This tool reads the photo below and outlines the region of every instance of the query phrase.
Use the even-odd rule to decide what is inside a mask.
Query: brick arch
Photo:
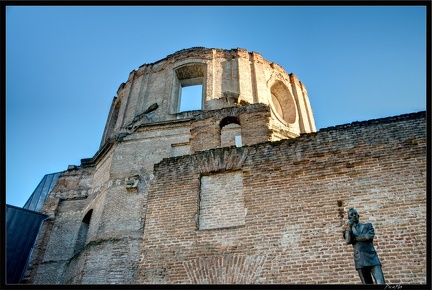
[[[204,77],[206,73],[206,64],[204,63],[195,62],[191,62],[189,63],[183,64],[175,68],[174,70],[178,79],[182,81],[184,80],[188,80],[198,78],[204,78]]]
[[[222,128],[227,125],[234,123],[234,124],[241,125],[239,117],[235,116],[227,116],[222,119],[219,124],[220,128]]]
[[[265,256],[233,255],[229,254],[227,255],[200,258],[183,262],[183,265],[186,271],[191,284],[254,284],[258,279],[265,261]]]

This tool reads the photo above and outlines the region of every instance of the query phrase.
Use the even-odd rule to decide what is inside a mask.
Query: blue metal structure
[[[6,250],[7,262],[6,269],[7,275],[6,284],[19,284],[27,267],[28,261],[43,221],[50,216],[10,205],[6,205],[6,221],[7,225],[6,242]]]
[[[26,270],[35,243],[41,227],[44,220],[50,216],[40,213],[40,212],[47,197],[50,193],[55,185],[61,173],[61,172],[50,174],[45,175],[30,197],[22,208],[10,205],[6,205],[6,271],[7,273],[6,284],[16,284],[20,283]]]

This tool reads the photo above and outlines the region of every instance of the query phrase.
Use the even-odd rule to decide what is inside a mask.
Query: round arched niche
[[[282,81],[277,80],[270,88],[271,98],[270,102],[271,106],[273,112],[279,120],[283,121],[283,123],[292,124],[296,122],[296,107],[291,93]]]
[[[240,147],[241,145],[241,127],[239,118],[236,116],[230,116],[226,117],[221,120],[219,125],[221,130],[220,133],[220,141],[221,147],[234,146]]]

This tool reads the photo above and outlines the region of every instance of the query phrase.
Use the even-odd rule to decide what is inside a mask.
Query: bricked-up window
[[[87,238],[87,234],[89,229],[90,222],[93,210],[90,210],[85,216],[82,221],[79,229],[77,239],[75,244],[75,248],[74,252],[75,254],[83,250]]]
[[[173,157],[185,155],[189,155],[190,153],[190,145],[187,143],[179,143],[177,144],[171,144],[171,157]]]
[[[201,63],[191,63],[179,67],[175,69],[174,90],[174,95],[175,113],[180,112],[194,110],[202,110],[203,106],[203,102],[205,89],[205,82],[206,68],[205,64]]]
[[[200,203],[199,220],[199,229],[203,230],[241,226],[245,224],[245,213],[243,187],[243,175],[241,171],[219,173],[201,177]]]

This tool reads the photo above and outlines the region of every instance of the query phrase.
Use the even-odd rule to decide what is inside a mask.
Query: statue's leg
[[[375,280],[375,283],[378,284],[385,284],[385,282],[381,266],[374,266],[373,268],[372,266],[371,272]]]
[[[362,267],[364,268],[357,269],[360,278],[363,284],[373,284],[373,280],[371,275],[371,271],[370,267]]]

